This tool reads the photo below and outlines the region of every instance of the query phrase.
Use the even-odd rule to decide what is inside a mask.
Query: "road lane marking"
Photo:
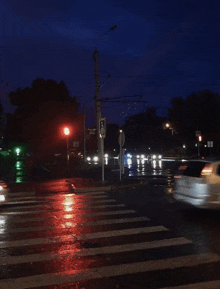
[[[23,223],[41,221],[58,220],[67,221],[64,219],[68,219],[70,222],[72,218],[81,217],[85,218],[88,217],[105,216],[120,215],[137,213],[133,210],[117,210],[119,211],[100,212],[90,213],[86,214],[82,214],[78,212],[74,213],[71,212],[73,211],[67,212],[63,212],[63,216],[59,216],[58,219],[55,215],[54,217],[54,213],[44,213],[46,212],[43,213],[49,215],[45,217],[44,217],[16,219],[16,223]],[[33,227],[29,227],[29,229],[27,228],[14,228],[8,229],[8,231],[13,232],[19,232],[32,231],[30,230],[34,228]],[[36,231],[41,229],[37,229],[41,227],[36,227]]]
[[[206,264],[220,261],[220,257],[216,254],[196,254],[194,255],[186,256],[142,262],[138,262],[118,265],[107,266],[81,270],[70,270],[58,273],[43,274],[11,279],[13,278],[8,279],[0,280],[0,288],[3,289],[17,289],[17,288],[21,289],[37,287],[55,285],[66,283],[76,282],[95,279],[115,277],[131,274],[141,273],[162,270],[188,267],[197,266],[201,264]]]
[[[46,238],[25,239],[21,240],[9,241],[1,241],[0,244],[0,249],[10,247],[16,247],[32,245],[43,244],[47,244],[55,242],[64,242],[66,237],[65,238],[66,235],[62,236],[58,236]],[[116,219],[108,220],[103,220],[91,222],[83,223],[76,223],[75,226],[76,227],[93,226],[117,224],[129,223],[145,221],[149,221],[149,219],[145,217],[139,217],[135,218]],[[71,234],[71,241],[75,240],[77,235],[75,234]]]
[[[59,209],[55,209],[49,210],[46,208],[51,208],[51,206],[47,205],[35,205],[34,207],[31,205],[28,206],[22,206],[22,210],[32,208],[32,211],[15,211],[5,212],[1,212],[0,215],[15,215],[30,214],[38,213],[47,211],[45,212],[60,212],[64,210]],[[95,209],[110,208],[125,207],[125,204],[116,204],[112,205],[97,205],[85,207],[86,206],[80,207],[76,207],[74,204],[74,208],[76,211],[80,210]],[[38,210],[34,211],[35,208],[42,208],[42,212],[41,210],[37,211]],[[13,209],[21,209],[21,207],[13,207]],[[59,207],[58,205],[57,207]]]
[[[16,256],[12,256],[2,257],[0,260],[0,265],[8,265],[26,263],[40,262],[52,260],[62,259],[72,257],[81,257],[98,255],[102,254],[106,255],[107,254],[121,253],[133,251],[160,248],[175,246],[183,245],[188,244],[193,242],[183,237],[167,239],[147,242],[135,243],[119,245],[102,247],[96,248],[81,249],[77,249],[73,243],[74,248],[69,250],[59,251],[59,253],[54,252],[48,253],[35,254]]]

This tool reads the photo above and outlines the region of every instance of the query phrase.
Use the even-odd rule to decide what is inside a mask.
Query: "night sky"
[[[65,82],[72,96],[76,96],[77,100],[81,105],[80,110],[86,109],[87,125],[95,125],[94,94],[95,90],[93,52],[96,46],[99,54],[100,98],[112,98],[121,97],[121,100],[131,100],[126,103],[113,102],[103,103],[102,108],[102,116],[106,118],[108,123],[113,122],[123,124],[128,116],[141,112],[151,106],[157,107],[158,115],[167,116],[167,108],[171,106],[171,98],[178,96],[185,97],[191,93],[206,89],[220,93],[220,1],[168,0],[78,0],[0,0],[1,68],[1,84],[0,91],[1,99],[6,111],[13,111],[7,100],[8,92],[31,85],[32,81],[38,77]],[[141,95],[142,102],[135,104],[132,97],[125,96]],[[114,31],[109,30],[114,25],[118,25]]]

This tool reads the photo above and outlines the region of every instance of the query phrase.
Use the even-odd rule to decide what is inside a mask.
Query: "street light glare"
[[[64,129],[64,133],[65,135],[69,135],[70,133],[70,132],[69,128],[65,127]]]

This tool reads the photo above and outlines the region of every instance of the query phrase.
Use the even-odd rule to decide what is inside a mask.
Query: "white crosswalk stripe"
[[[175,276],[175,271],[190,267],[189,272],[200,266],[220,262],[220,256],[213,253],[206,253],[198,254],[193,250],[186,254],[185,246],[193,246],[192,241],[180,236],[176,236],[165,227],[157,224],[145,216],[139,217],[134,210],[127,209],[124,204],[117,204],[115,199],[111,199],[105,192],[89,192],[78,194],[61,194],[53,196],[37,196],[33,191],[29,197],[27,193],[20,193],[18,198],[12,197],[20,202],[14,206],[5,208],[0,214],[0,264],[1,268],[0,279],[0,289],[8,289],[37,288],[43,286],[60,286],[69,283],[94,280],[113,277],[122,278],[126,275],[134,276],[137,274],[167,270]],[[201,282],[189,282],[185,284],[181,278],[178,286],[161,286],[160,288],[172,289],[213,288],[220,288],[220,280],[205,280]],[[51,271],[47,271],[47,266],[41,266],[50,262],[64,265],[64,270],[56,271],[56,267]],[[15,270],[21,266],[27,269],[21,276]],[[84,266],[80,270],[80,258],[87,258]],[[65,211],[64,201],[66,197],[70,199],[67,201],[69,210]],[[165,256],[154,257],[157,251],[164,252]],[[3,274],[8,271],[16,272],[10,276]],[[18,204],[26,204],[28,199],[34,203],[22,206]],[[71,264],[69,270],[65,269],[65,264]],[[30,263],[32,268],[31,275],[28,270]],[[38,273],[33,274],[35,267]],[[153,283],[148,286],[153,288]]]
[[[51,209],[51,206],[47,205],[42,205],[43,204],[39,205],[34,205],[34,208],[33,205],[23,206],[22,204],[22,208],[24,211],[18,211],[4,212],[1,214],[8,215],[20,215],[28,213],[28,214],[32,213],[36,213],[37,210],[34,209],[38,208],[42,208],[40,209],[45,210],[48,212],[54,212],[60,210]],[[123,204],[115,204],[113,205],[97,205],[84,207],[80,207],[80,209],[84,210],[93,209],[110,208],[125,207],[125,205]],[[18,207],[14,206],[13,208],[14,210],[18,209],[20,210],[20,207]],[[25,208],[26,209],[33,209],[30,211],[25,211]]]

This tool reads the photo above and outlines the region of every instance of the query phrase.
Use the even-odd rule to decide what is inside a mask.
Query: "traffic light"
[[[70,131],[68,127],[65,127],[64,129],[64,133],[65,135],[69,135],[70,133]]]
[[[21,151],[22,150],[18,147],[15,148],[15,150],[18,157],[19,155]]]

